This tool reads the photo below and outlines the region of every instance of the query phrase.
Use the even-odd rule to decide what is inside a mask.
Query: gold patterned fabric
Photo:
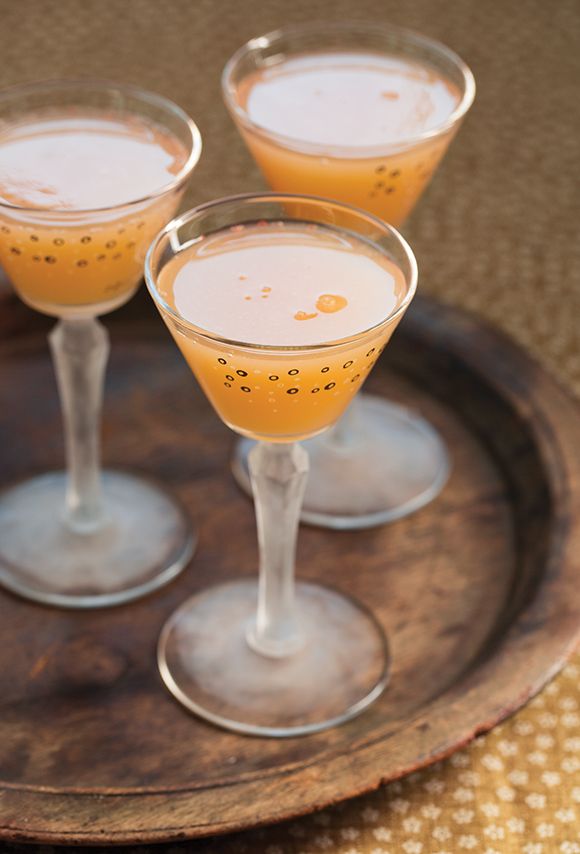
[[[478,85],[476,103],[433,182],[405,229],[418,257],[424,291],[468,309],[501,327],[580,395],[580,191],[580,2],[571,0],[339,0],[0,0],[0,86],[55,76],[96,76],[136,83],[173,98],[198,121],[204,140],[204,152],[188,193],[188,204],[264,186],[220,101],[219,75],[226,58],[246,39],[286,23],[313,20],[371,19],[407,26],[447,42],[472,66]],[[458,854],[580,854],[580,660],[580,655],[519,714],[445,761],[366,796],[297,821],[229,837],[167,846],[165,851],[234,854]],[[6,852],[31,849],[6,844]],[[43,854],[56,850],[43,845]]]
[[[471,852],[475,854],[580,854],[580,657],[522,711],[447,760],[389,785],[376,792],[300,820],[267,829],[241,834],[226,841],[198,843],[190,849],[197,854],[219,851],[225,854],[324,854],[460,854]]]

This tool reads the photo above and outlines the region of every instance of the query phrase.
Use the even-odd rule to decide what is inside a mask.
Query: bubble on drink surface
[[[348,300],[343,296],[335,294],[323,294],[318,299],[316,303],[316,308],[323,313],[334,313],[344,309],[348,304]]]

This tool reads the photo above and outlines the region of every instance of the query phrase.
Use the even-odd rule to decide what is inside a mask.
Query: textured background
[[[418,256],[423,291],[472,310],[502,327],[578,393],[580,389],[580,262],[578,177],[580,172],[580,3],[576,0],[404,0],[127,0],[0,0],[0,86],[59,76],[96,76],[136,83],[171,97],[189,112],[200,126],[206,147],[187,198],[188,204],[264,186],[221,104],[219,77],[226,58],[247,38],[289,22],[354,18],[391,22],[424,32],[449,44],[470,64],[478,84],[476,103],[438,173],[405,230]],[[267,854],[310,854],[326,850],[340,854],[448,854],[465,851],[535,854],[580,854],[580,658],[528,708],[485,739],[436,768],[344,806],[292,824],[222,840],[170,847],[171,852],[263,852]]]

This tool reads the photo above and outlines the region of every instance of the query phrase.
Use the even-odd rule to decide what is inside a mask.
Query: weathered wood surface
[[[395,664],[391,687],[369,712],[347,725],[315,736],[279,741],[245,738],[218,730],[187,714],[163,688],[155,664],[155,643],[164,620],[187,595],[221,579],[255,573],[257,556],[252,505],[237,489],[227,470],[232,438],[214,416],[160,322],[144,317],[138,303],[110,318],[113,348],[107,388],[104,434],[105,464],[137,468],[164,481],[186,502],[200,531],[200,544],[189,569],[169,587],[135,604],[83,614],[35,606],[0,590],[0,838],[60,843],[113,844],[159,841],[220,833],[298,815],[368,790],[444,756],[522,705],[561,665],[577,640],[580,626],[580,488],[579,410],[562,389],[507,339],[458,312],[418,298],[367,387],[419,408],[441,431],[453,451],[452,479],[437,502],[409,518],[373,531],[338,533],[302,527],[298,555],[298,574],[334,585],[371,606],[389,630]],[[62,463],[62,437],[56,390],[44,337],[46,321],[15,304],[0,315],[0,485]]]

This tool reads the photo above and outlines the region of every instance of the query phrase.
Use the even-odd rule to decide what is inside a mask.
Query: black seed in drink
[[[84,259],[80,259],[82,260],[77,261],[77,266],[83,268],[87,266],[88,265],[88,261]]]
[[[228,388],[231,388],[231,383],[229,382],[224,382],[224,386]]]
[[[217,362],[223,365],[226,365],[227,363],[227,361],[226,360],[222,358],[218,358]]]
[[[395,188],[391,186],[390,186],[385,189],[385,194],[390,194],[394,192],[395,192]]]
[[[385,172],[386,170],[386,166],[384,165],[378,165],[380,166],[376,167],[375,171],[377,174],[381,174]]]
[[[57,259],[53,256],[45,256],[45,262],[49,264],[55,264]]]
[[[106,259],[106,254],[99,254],[96,260],[98,261],[102,261]]]
[[[231,375],[226,375],[226,379],[231,382],[232,382],[236,379]]]
[[[327,373],[330,369],[327,365],[325,368],[324,366],[321,370],[322,373]]]
[[[269,378],[270,381],[275,381],[279,380],[279,376],[277,375],[270,375]]]
[[[83,244],[87,244],[90,243],[92,238],[90,236],[86,235],[82,237],[80,242]]]
[[[246,371],[242,370],[238,370],[235,372],[239,375],[237,376],[245,377],[248,375]]]
[[[248,393],[252,390],[249,387],[245,386],[241,386],[241,391],[247,393]]]
[[[293,395],[298,393],[299,389],[297,388],[291,388],[287,390],[287,394]]]
[[[39,237],[36,235],[30,235],[30,240],[34,242],[38,242],[39,241]]]
[[[116,242],[115,240],[111,240],[107,242],[106,242],[105,246],[109,249],[113,248],[116,246]]]
[[[311,390],[311,393],[318,393],[320,390],[320,388],[318,387],[316,387]]]
[[[299,374],[299,370],[297,369],[292,369],[288,371],[288,373],[291,377],[292,376]]]
[[[396,178],[400,176],[401,172],[399,169],[395,169],[390,172],[390,177],[392,178]]]
[[[330,390],[335,387],[336,383],[335,382],[331,382],[324,386],[325,390]]]
[[[21,250],[19,248],[15,247],[11,247],[10,250],[11,253],[15,255],[19,255],[21,254]]]
[[[65,242],[64,239],[60,238],[56,238],[53,240],[53,244],[57,246],[63,246]]]

